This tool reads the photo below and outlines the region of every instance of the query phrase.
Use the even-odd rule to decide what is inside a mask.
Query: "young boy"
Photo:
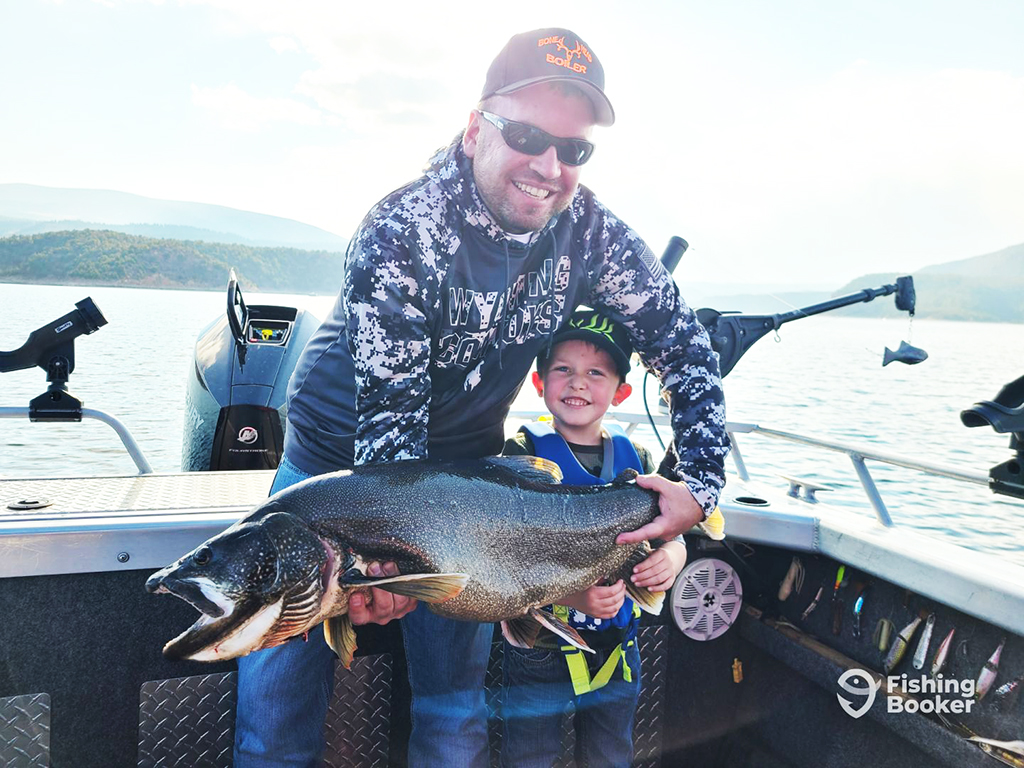
[[[566,598],[552,610],[578,630],[595,654],[585,653],[563,643],[551,633],[543,632],[532,650],[504,644],[503,695],[504,728],[502,764],[511,768],[553,765],[561,750],[561,716],[570,702],[575,703],[577,756],[588,766],[629,766],[633,758],[632,729],[640,686],[640,662],[635,638],[640,612],[626,595],[626,586],[621,579],[612,584],[597,584]],[[538,423],[526,425],[504,445],[505,455],[538,455],[556,462],[563,472],[563,484],[598,484],[610,482],[627,467],[648,475],[656,469],[648,450],[631,442],[621,429],[601,422],[609,406],[621,404],[632,391],[626,379],[632,349],[624,330],[593,310],[577,311],[555,336],[549,354],[540,354],[532,381],[553,418],[553,425]],[[681,539],[665,543],[635,568],[630,578],[634,584],[657,592],[669,589],[686,561],[686,548]]]

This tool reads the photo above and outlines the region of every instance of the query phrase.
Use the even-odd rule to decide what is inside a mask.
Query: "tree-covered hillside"
[[[254,247],[232,244],[148,238],[104,230],[77,230],[0,238],[0,282],[79,284],[173,288],[220,289],[225,285],[230,268],[234,268],[243,286],[252,291],[287,293],[336,293],[341,284],[343,261],[341,253],[284,248]]]

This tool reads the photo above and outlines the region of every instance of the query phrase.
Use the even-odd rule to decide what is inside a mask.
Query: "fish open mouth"
[[[147,590],[152,593],[157,594],[165,593],[174,595],[189,603],[205,616],[210,621],[223,616],[228,611],[205,593],[203,585],[193,580],[188,580],[165,578],[147,581]]]
[[[266,603],[255,597],[237,602],[228,598],[206,579],[152,579],[146,584],[149,592],[173,594],[196,608],[202,614],[189,628],[166,644],[163,651],[165,657],[174,660],[188,659],[204,661],[226,660],[280,644],[308,628],[320,614],[322,591],[320,570],[318,566],[294,589],[273,603]]]
[[[233,658],[228,655],[221,656],[217,649],[220,644],[259,611],[260,605],[253,600],[240,605],[225,596],[208,579],[177,579],[158,575],[148,580],[146,586],[148,591],[155,594],[172,594],[193,606],[200,614],[197,620],[187,629],[164,646],[163,652],[165,657],[172,660],[203,658]]]

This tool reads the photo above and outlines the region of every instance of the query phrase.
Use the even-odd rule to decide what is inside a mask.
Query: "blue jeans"
[[[412,732],[409,745],[409,764],[412,768],[442,766],[473,768],[488,765],[488,751],[484,683],[493,625],[456,621],[435,615],[423,604],[401,620],[412,695]],[[282,645],[239,658],[234,755],[234,768],[312,768],[317,765],[325,744],[323,727],[333,689],[334,655],[323,639],[321,626],[309,634],[308,643],[297,637]],[[311,476],[283,457],[270,493],[278,491]]]
[[[575,719],[577,752],[590,768],[616,767],[627,768],[632,764],[633,753],[632,732],[640,687],[640,659],[636,643],[626,648],[625,659],[632,672],[632,682],[627,682],[623,677],[621,663],[605,687],[580,695],[575,694],[564,654],[559,650],[517,648],[505,643],[504,652],[502,701],[503,733],[501,754],[502,765],[508,768],[550,768],[559,757],[562,739],[561,722],[564,712],[573,704],[576,711]]]
[[[494,625],[453,620],[436,615],[423,603],[401,620],[412,695],[412,729],[409,745],[409,765],[415,768],[483,768],[489,764],[485,694],[485,678]]]

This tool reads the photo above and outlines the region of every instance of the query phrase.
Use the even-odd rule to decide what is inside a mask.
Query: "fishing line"
[[[774,294],[768,293],[767,296],[776,300],[790,308],[791,310],[799,313],[803,317],[812,317],[808,313],[804,312],[803,308],[797,307],[793,305],[781,297]]]
[[[655,423],[649,407],[647,395],[647,382],[648,378],[651,374],[650,369],[647,369],[643,381],[643,400],[646,414],[650,425],[659,444],[662,451],[665,451],[665,445],[662,439]]]

